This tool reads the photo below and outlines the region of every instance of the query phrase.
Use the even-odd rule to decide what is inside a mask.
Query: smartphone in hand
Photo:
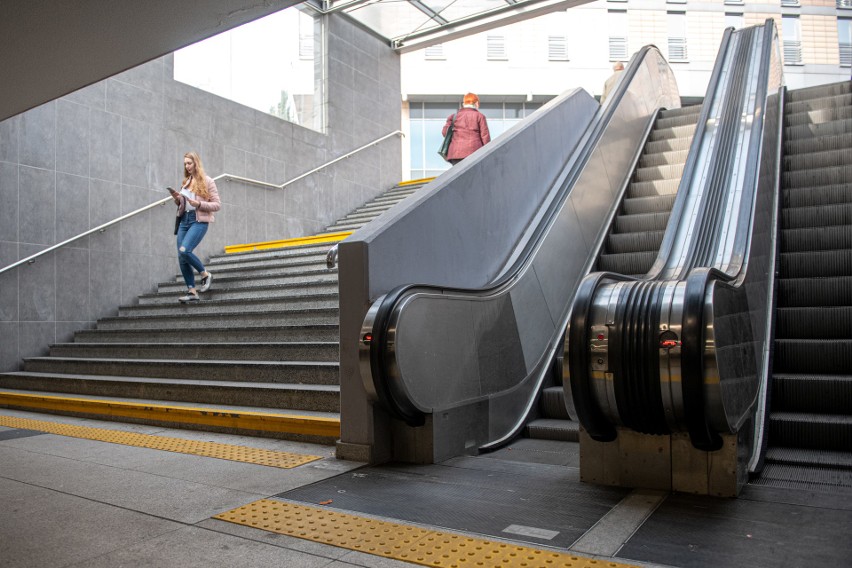
[[[174,188],[170,187],[165,188],[171,193],[173,197],[179,195],[177,191]]]

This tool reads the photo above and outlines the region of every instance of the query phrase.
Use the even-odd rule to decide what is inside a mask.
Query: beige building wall
[[[802,51],[803,63],[839,65],[839,56],[837,26],[837,18],[818,15],[807,15],[803,14],[800,18],[802,37]]]

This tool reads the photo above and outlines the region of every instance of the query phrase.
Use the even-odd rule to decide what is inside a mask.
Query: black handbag
[[[438,152],[444,160],[448,161],[448,155],[451,142],[454,131],[454,123],[456,116],[454,113],[451,123],[448,128],[443,140],[442,144]]]

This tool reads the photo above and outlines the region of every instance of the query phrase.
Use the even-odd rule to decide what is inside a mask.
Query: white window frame
[[[488,34],[486,38],[486,58],[490,61],[504,61],[508,60],[508,57],[506,45],[506,35]]]
[[[569,61],[567,36],[561,35],[550,35],[548,38],[548,61]]]

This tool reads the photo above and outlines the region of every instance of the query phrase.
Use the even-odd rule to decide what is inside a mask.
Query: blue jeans
[[[193,269],[201,273],[205,271],[203,263],[192,251],[200,244],[208,229],[208,223],[196,221],[196,211],[188,211],[182,216],[177,235],[177,246],[179,266],[188,289],[195,288],[195,275]]]

